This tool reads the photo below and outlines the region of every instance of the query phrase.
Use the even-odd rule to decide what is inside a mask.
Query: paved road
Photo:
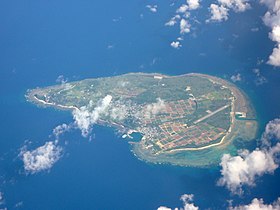
[[[196,124],[210,117],[223,110],[229,107],[231,105],[229,104],[226,105],[220,108],[215,111],[210,113],[203,117],[195,121],[194,124]]]

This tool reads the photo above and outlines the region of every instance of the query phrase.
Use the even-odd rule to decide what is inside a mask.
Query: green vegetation
[[[256,117],[252,106],[246,97],[236,86],[222,79],[207,75],[197,74],[190,74],[178,76],[169,76],[157,74],[132,73],[113,77],[90,79],[38,89],[30,90],[27,95],[28,99],[36,104],[63,109],[93,111],[95,107],[100,106],[100,101],[109,95],[112,99],[104,112],[99,115],[97,123],[116,127],[120,132],[125,133],[132,130],[144,136],[141,140],[132,142],[132,150],[139,158],[151,162],[169,163],[179,165],[205,166],[216,163],[224,152],[234,153],[238,148],[234,146],[234,138],[243,139],[247,141],[254,139],[257,131]],[[250,119],[245,118],[246,114]]]

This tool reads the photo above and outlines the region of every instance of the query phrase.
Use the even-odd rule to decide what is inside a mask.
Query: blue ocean
[[[201,2],[201,10],[191,12],[196,20],[191,33],[184,35],[181,49],[174,49],[169,44],[179,36],[178,26],[166,28],[165,23],[172,17],[176,10],[185,1],[144,1],[136,0],[112,1],[66,0],[56,1],[30,0],[26,1],[12,0],[2,0],[0,4],[0,169],[0,209],[60,209],[92,209],[101,210],[114,209],[145,210],[156,209],[161,206],[167,206],[171,208],[182,207],[181,194],[194,194],[194,203],[202,209],[226,209],[232,199],[233,205],[250,203],[253,198],[263,198],[266,203],[271,203],[280,196],[280,169],[276,170],[273,175],[266,174],[258,179],[255,186],[246,188],[243,196],[232,195],[227,189],[216,185],[221,175],[219,166],[208,168],[197,168],[150,164],[139,160],[133,155],[126,140],[117,135],[113,129],[96,125],[92,132],[94,137],[91,141],[81,136],[80,131],[75,130],[62,136],[61,146],[64,154],[51,169],[34,174],[25,173],[20,153],[21,148],[25,145],[30,149],[34,149],[51,140],[53,128],[63,123],[71,123],[73,119],[70,112],[38,107],[26,101],[25,94],[28,89],[56,84],[56,79],[61,75],[70,82],[87,78],[111,76],[132,72],[157,72],[170,75],[178,75],[192,72],[205,73],[230,80],[231,75],[241,74],[242,81],[235,83],[248,94],[257,111],[261,135],[267,122],[280,116],[280,99],[279,95],[280,85],[280,70],[265,63],[273,48],[274,44],[268,37],[270,29],[264,25],[261,18],[266,11],[265,7],[255,2],[251,2],[251,8],[243,13],[230,12],[230,18],[224,22],[207,24],[209,0]],[[259,69],[266,80],[263,84],[257,85],[254,69]],[[157,5],[157,13],[151,12],[146,5]],[[258,27],[258,31],[251,30]]]

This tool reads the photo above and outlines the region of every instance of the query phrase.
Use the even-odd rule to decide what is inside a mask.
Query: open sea
[[[200,10],[192,12],[197,21],[193,27],[193,31],[185,36],[180,49],[173,49],[169,44],[179,36],[178,25],[172,28],[163,25],[169,20],[183,1],[174,1],[176,6],[170,6],[173,1],[124,0],[120,1],[60,0],[29,0],[25,1],[15,0],[1,0],[0,5],[0,163],[0,191],[3,197],[0,208],[36,210],[74,209],[115,210],[149,210],[156,209],[160,206],[183,207],[179,197],[183,194],[194,194],[194,203],[202,209],[226,209],[230,200],[235,204],[250,203],[253,198],[263,198],[266,203],[276,200],[280,194],[280,169],[276,170],[273,175],[265,175],[258,180],[255,187],[245,189],[245,193],[242,197],[231,195],[227,189],[215,185],[220,176],[220,167],[208,168],[195,168],[148,164],[137,159],[130,151],[129,144],[110,128],[93,126],[94,137],[92,141],[82,137],[78,129],[63,136],[60,144],[63,148],[63,156],[50,170],[34,174],[25,174],[23,163],[19,155],[21,147],[30,142],[28,148],[33,149],[51,140],[52,129],[60,124],[73,122],[71,113],[47,108],[40,108],[26,101],[24,95],[28,89],[56,84],[56,80],[61,74],[70,81],[94,77],[112,76],[132,72],[156,72],[172,75],[176,75],[194,72],[210,74],[228,79],[239,72],[243,80],[236,84],[248,94],[255,106],[260,124],[261,133],[266,123],[280,115],[280,70],[265,63],[275,44],[267,37],[270,29],[265,27],[261,19],[267,9],[256,3],[252,2],[252,9],[242,13],[231,13],[227,22],[207,24],[209,0],[203,1]],[[256,75],[252,71],[257,68],[268,81],[260,86],[255,84]],[[145,7],[149,4],[158,4],[158,13],[152,13]],[[256,33],[251,28],[260,28]]]

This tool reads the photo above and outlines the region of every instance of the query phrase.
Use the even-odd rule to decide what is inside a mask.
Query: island
[[[110,99],[108,104],[95,120],[97,124],[113,127],[129,142],[132,151],[137,158],[152,163],[166,163],[176,165],[202,167],[218,164],[222,155],[226,153],[233,154],[256,138],[258,127],[255,110],[247,95],[235,85],[228,81],[217,77],[204,74],[192,73],[175,76],[170,76],[157,73],[130,73],[122,75],[109,77],[87,79],[48,87],[28,90],[26,96],[28,100],[40,106],[49,107],[65,110],[69,110],[74,113],[82,110],[93,111],[105,97]]]

